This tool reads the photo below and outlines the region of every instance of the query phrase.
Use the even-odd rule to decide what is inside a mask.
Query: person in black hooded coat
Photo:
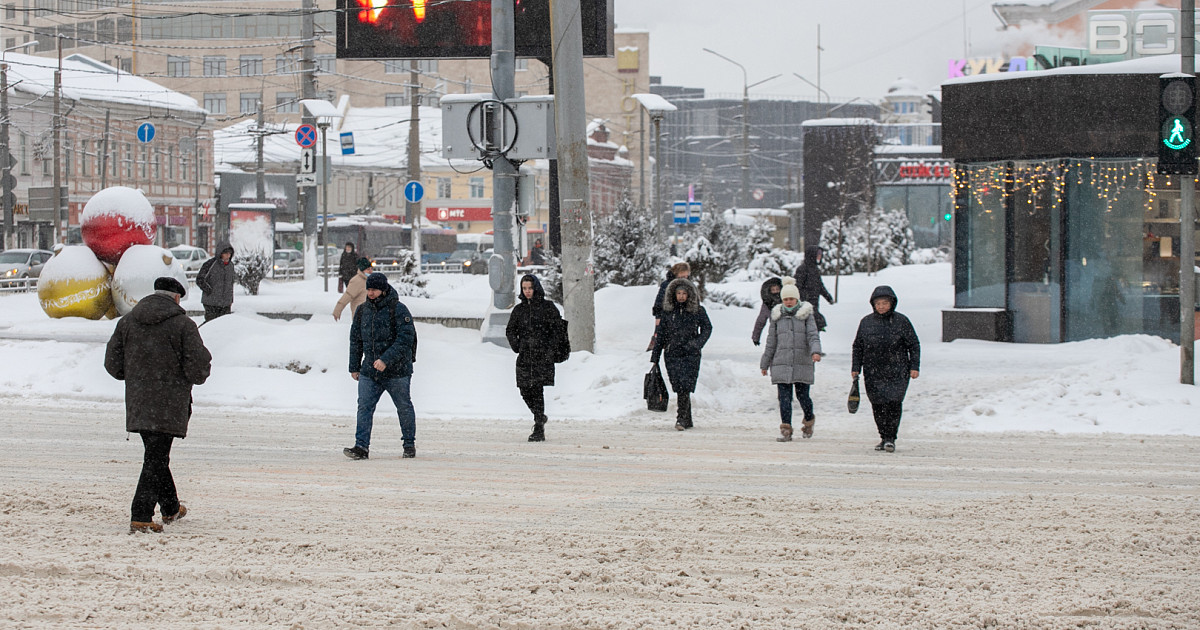
[[[340,293],[344,292],[345,288],[358,272],[359,270],[357,263],[360,257],[356,250],[353,242],[347,242],[341,255],[339,261],[338,276],[339,278],[338,291]]]
[[[899,300],[890,286],[878,286],[872,294],[870,301],[874,312],[861,320],[853,345],[852,358],[852,377],[856,379],[861,371],[864,375],[865,387],[881,439],[875,450],[894,452],[902,411],[902,406],[910,380],[918,378],[920,366],[920,343],[910,320],[894,310]]]
[[[712,333],[712,326],[705,309],[700,303],[698,289],[687,278],[677,278],[668,285],[663,298],[661,318],[657,327],[651,362],[657,364],[661,355],[665,357],[665,364],[672,389],[677,395],[678,404],[676,430],[691,429],[693,425],[690,394],[695,391],[702,358],[702,350]]]
[[[506,336],[512,350],[517,353],[515,368],[517,385],[523,398],[534,417],[534,429],[528,439],[532,442],[544,441],[544,427],[546,420],[543,387],[554,385],[555,373],[555,358],[562,340],[563,319],[554,303],[546,299],[542,285],[536,276],[527,273],[520,280],[520,302],[513,310],[506,328]]]
[[[826,327],[826,320],[819,310],[821,297],[825,298],[830,304],[834,304],[835,300],[825,287],[819,269],[819,264],[823,255],[823,250],[818,246],[810,246],[805,249],[803,261],[795,274],[796,284],[800,294],[800,300],[813,305],[815,321],[820,331],[824,331]]]
[[[759,346],[762,332],[766,326],[771,315],[773,307],[781,303],[780,292],[783,285],[781,278],[773,277],[766,280],[760,288],[760,295],[762,302],[759,313],[752,331],[752,340],[755,346]]]

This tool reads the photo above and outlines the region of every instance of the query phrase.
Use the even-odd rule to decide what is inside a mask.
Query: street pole
[[[639,135],[640,162],[639,171],[640,176],[639,187],[639,208],[646,208],[645,195],[645,181],[646,143],[645,112],[645,107],[639,107],[639,114],[640,128]]]
[[[420,152],[420,106],[418,61],[414,58],[410,63],[410,113],[407,161],[407,171],[408,181],[420,181],[421,175]],[[406,198],[407,208],[407,218],[410,228],[411,247],[416,260],[416,272],[419,276],[422,270],[421,213],[422,202],[408,202]]]
[[[3,207],[4,233],[3,247],[6,251],[14,246],[14,221],[13,192],[10,181],[11,175],[9,127],[9,117],[7,90],[7,63],[0,59],[0,161],[0,203]]]
[[[323,179],[320,183],[322,190],[322,215],[320,240],[323,244],[328,245],[327,229],[328,217],[328,189],[332,179],[331,166],[328,162],[327,149],[327,130],[330,123],[320,124],[322,149],[321,154],[322,165],[324,166]],[[324,291],[329,292],[329,264],[325,264],[323,269]],[[328,251],[327,246],[323,251]],[[328,259],[327,253],[324,258]]]
[[[655,136],[655,160],[654,193],[653,206],[657,216],[657,224],[659,228],[661,239],[663,231],[663,225],[665,210],[662,203],[662,184],[661,135],[661,129],[662,115],[653,117],[653,121]]]
[[[315,0],[302,0],[302,33],[301,60],[302,66],[301,89],[302,99],[316,99],[316,92],[314,43],[315,37]],[[304,278],[309,281],[317,276],[317,199],[314,187],[302,187],[301,201],[304,242]],[[306,107],[302,107],[301,123],[315,127],[316,118]],[[324,254],[325,266],[328,267],[328,255]],[[324,165],[322,164],[321,172],[326,175]],[[364,245],[356,242],[356,248]],[[329,248],[323,248],[321,252],[327,252]]]
[[[742,148],[740,158],[741,184],[741,195],[740,206],[746,208],[750,206],[749,199],[749,113],[748,84],[744,83],[743,99],[742,104]],[[745,71],[743,67],[744,76]]]
[[[586,139],[586,109],[584,83],[582,28],[580,21],[580,0],[550,0],[554,83],[556,90],[554,106],[560,179],[562,234],[562,281],[565,311],[572,351],[595,351],[594,271],[592,256],[592,217],[590,205],[589,168]]]
[[[103,141],[103,150],[100,162],[101,189],[107,188],[107,172],[109,156],[109,144],[111,120],[111,110],[106,107],[105,114],[105,123]]]
[[[1181,384],[1195,385],[1194,371],[1196,299],[1195,286],[1195,197],[1196,176],[1181,179],[1180,244],[1180,312]],[[1195,75],[1195,0],[1181,0],[1181,72],[1188,75]]]
[[[256,166],[255,171],[256,193],[256,203],[260,204],[265,203],[265,182],[264,159],[264,136],[265,136],[263,103],[260,99],[257,103],[256,130],[255,128],[256,140]]]
[[[199,140],[199,132],[201,128],[206,120],[207,114],[204,114],[201,121],[197,126],[193,134],[192,151],[192,160],[195,166],[194,183],[194,199],[191,220],[191,245],[196,246],[199,241],[198,237],[200,206],[199,201],[200,179],[199,148],[198,144]]]
[[[62,37],[56,38],[58,62],[54,77],[53,112],[52,134],[53,140],[53,152],[52,156],[53,166],[52,184],[53,188],[52,195],[54,202],[54,210],[56,238],[54,242],[65,244],[68,228],[68,217],[63,205],[61,190],[61,134],[60,127],[62,79]]]
[[[488,263],[490,285],[493,292],[492,306],[489,310],[483,333],[483,340],[507,347],[505,329],[515,301],[515,274],[513,232],[513,207],[516,197],[517,166],[501,154],[493,159],[493,242],[494,252]],[[491,0],[492,15],[491,32],[492,52],[490,61],[494,100],[503,102],[515,96],[515,51],[514,0]],[[492,125],[490,144],[497,147],[505,146],[504,131],[505,123]],[[500,107],[495,117],[499,122],[508,119],[504,109]]]

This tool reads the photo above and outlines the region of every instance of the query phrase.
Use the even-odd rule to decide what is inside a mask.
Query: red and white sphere
[[[155,237],[157,226],[153,206],[140,190],[116,185],[99,191],[86,203],[80,218],[83,241],[102,262],[117,265],[123,253],[133,245],[150,245]]]

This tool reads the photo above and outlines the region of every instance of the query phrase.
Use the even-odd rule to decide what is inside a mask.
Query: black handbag
[[[667,410],[669,402],[669,393],[659,366],[656,362],[644,378],[644,397],[646,400],[648,410],[662,412]]]
[[[848,397],[847,404],[848,410],[850,414],[854,414],[858,411],[860,402],[860,396],[859,381],[856,376],[853,381],[851,389]]]
[[[568,330],[568,322],[564,319],[560,319],[558,326],[559,327],[556,342],[554,361],[556,363],[562,363],[570,359],[571,347]]]

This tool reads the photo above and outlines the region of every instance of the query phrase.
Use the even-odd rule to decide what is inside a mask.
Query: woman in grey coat
[[[774,306],[771,313],[769,330],[759,368],[764,376],[770,372],[772,382],[777,385],[781,419],[779,442],[787,442],[792,440],[792,406],[791,399],[793,391],[804,412],[802,435],[806,438],[812,437],[815,420],[809,389],[815,379],[815,363],[820,361],[822,353],[819,334],[812,304],[799,301],[799,292],[793,278],[785,278],[780,293],[782,303]]]

